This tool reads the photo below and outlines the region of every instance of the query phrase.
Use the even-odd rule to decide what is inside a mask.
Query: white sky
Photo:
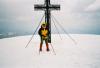
[[[88,33],[88,32],[90,33],[95,32],[95,33],[100,29],[98,25],[100,25],[99,23],[100,19],[99,21],[100,16],[98,12],[99,12],[100,8],[100,0],[51,0],[51,3],[60,4],[61,6],[61,10],[59,11],[52,11],[52,13],[64,27],[66,29],[70,32],[77,33]],[[27,32],[28,31],[33,31],[37,24],[41,18],[43,13],[43,11],[34,11],[34,4],[40,4],[44,3],[44,0],[0,0],[0,10],[1,8],[0,15],[0,24],[3,24],[3,28],[1,25],[0,29],[4,30],[5,32],[7,28],[7,25],[9,30],[13,28],[13,30],[22,30]],[[52,28],[54,28],[53,26]]]

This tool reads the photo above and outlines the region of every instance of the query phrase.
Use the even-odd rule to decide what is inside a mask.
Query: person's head
[[[46,28],[46,23],[44,21],[41,26],[43,27],[41,28]]]

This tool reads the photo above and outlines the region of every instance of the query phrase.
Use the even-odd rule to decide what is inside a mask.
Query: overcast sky
[[[56,4],[60,4],[61,6],[61,10],[59,11],[53,11],[51,12],[62,25],[69,33],[85,33],[100,34],[100,0],[51,0],[51,3]],[[34,8],[34,4],[43,4],[44,2],[44,0],[0,0],[0,33],[11,32],[30,32],[34,31],[39,22],[41,18],[44,13],[43,11],[35,11]],[[52,28],[54,31],[53,21],[52,23]]]

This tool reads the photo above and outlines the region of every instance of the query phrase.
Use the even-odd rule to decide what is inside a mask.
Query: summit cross
[[[37,5],[39,4],[34,5],[34,9],[37,10],[44,10],[45,12],[45,21],[47,24],[47,25],[49,32],[50,32],[48,38],[49,36],[48,41],[50,44],[51,42],[51,10],[60,10],[60,5],[51,4],[50,1],[51,0],[45,0],[45,3],[43,4]]]

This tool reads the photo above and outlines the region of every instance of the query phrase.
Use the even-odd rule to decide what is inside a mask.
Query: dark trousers
[[[41,37],[40,49],[41,51],[42,49],[43,41],[45,41],[47,51],[48,49],[49,51],[48,39],[48,37],[45,37],[41,36],[40,39]]]

